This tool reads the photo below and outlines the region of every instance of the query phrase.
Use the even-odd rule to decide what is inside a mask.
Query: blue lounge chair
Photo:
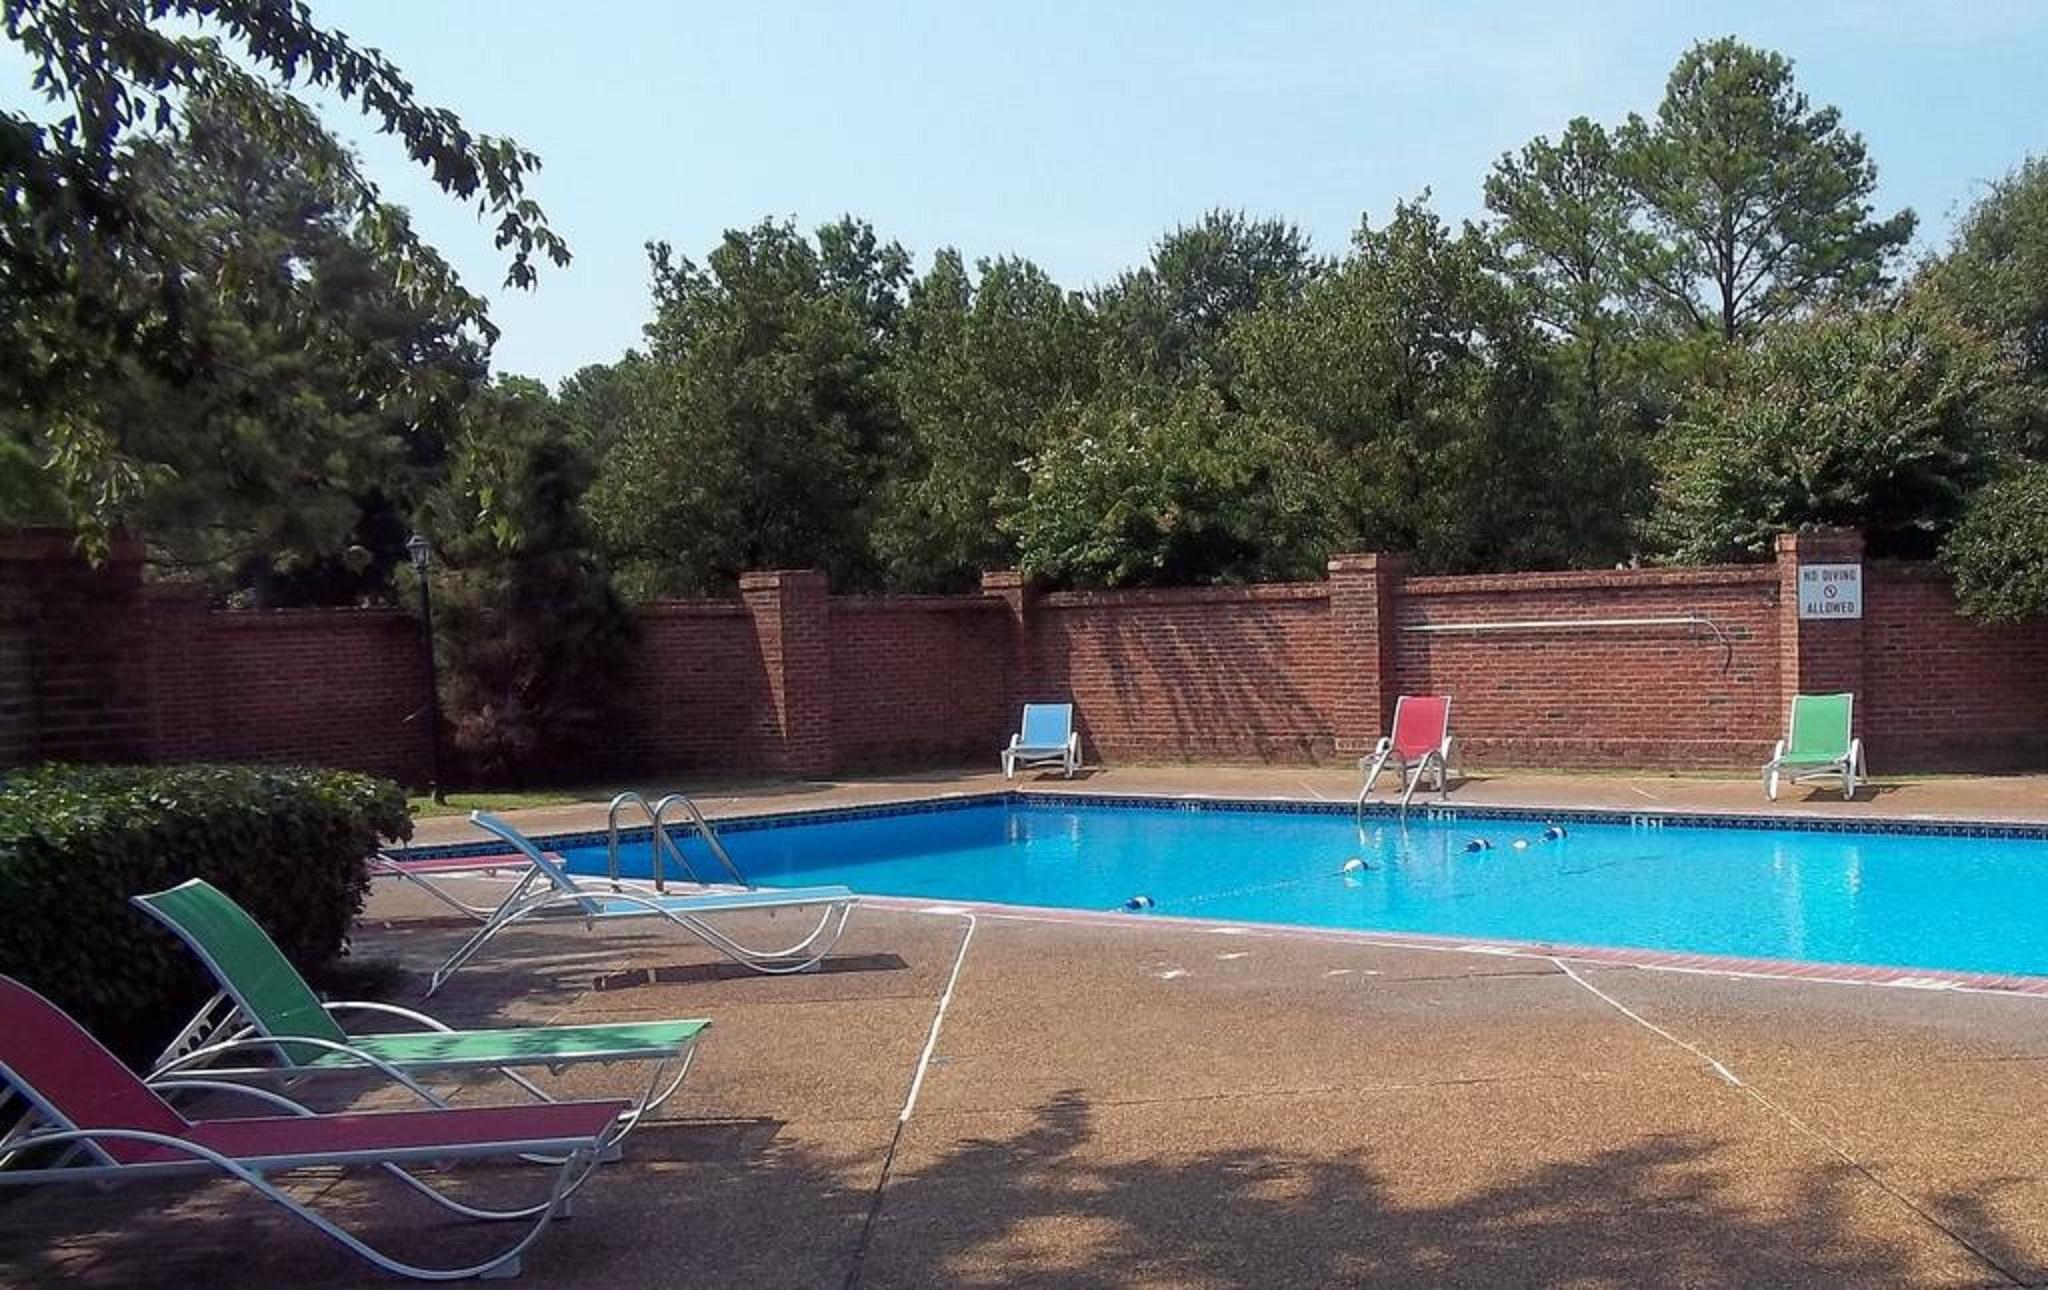
[[[579,918],[589,927],[624,919],[659,918],[675,925],[752,970],[773,975],[812,969],[830,953],[842,935],[858,897],[844,886],[718,891],[684,897],[584,886],[517,829],[487,812],[472,812],[471,822],[509,843],[532,867],[476,931],[434,973],[427,993],[431,995],[499,932],[517,923],[535,919]],[[748,946],[720,930],[712,921],[718,914],[818,908],[824,912],[809,933],[780,950]]]
[[[1026,704],[1023,709],[1021,728],[1000,755],[1005,778],[1013,777],[1019,766],[1059,765],[1067,778],[1071,778],[1080,765],[1078,734],[1073,728],[1073,704]]]

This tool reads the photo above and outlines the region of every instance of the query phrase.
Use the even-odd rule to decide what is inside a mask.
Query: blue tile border
[[[1693,828],[1831,832],[2048,841],[2048,823],[1878,818],[1867,819],[1754,813],[1468,805],[1431,802],[1412,806],[1409,814],[1424,821],[1492,820],[1611,824]],[[868,805],[826,806],[716,819],[714,823],[721,835],[805,824],[930,814],[996,805],[1046,810],[1105,808],[1169,811],[1211,811],[1351,816],[1358,808],[1349,801],[1030,791],[1008,789]],[[503,853],[502,843],[483,841],[404,848],[404,853],[419,859]],[[554,849],[603,847],[609,836],[602,830],[540,835],[534,840]],[[621,846],[648,843],[652,829],[645,825],[619,830]],[[1367,803],[1365,813],[1373,819],[1395,819],[1400,814],[1394,805],[1384,801]]]

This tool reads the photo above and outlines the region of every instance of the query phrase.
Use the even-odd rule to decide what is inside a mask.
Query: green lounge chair
[[[567,1207],[570,1195],[591,1172],[613,1127],[629,1105],[620,1101],[575,1101],[548,1105],[319,1114],[271,1090],[195,1077],[158,1077],[145,1084],[56,1005],[20,983],[0,975],[0,1085],[23,1098],[29,1111],[0,1143],[0,1185],[110,1183],[164,1177],[224,1176],[238,1181],[382,1270],[423,1280],[516,1276],[521,1255]],[[531,1222],[524,1233],[483,1261],[456,1267],[426,1267],[389,1257],[271,1180],[274,1175],[298,1169],[373,1165],[455,1215],[470,1219]],[[523,1156],[555,1152],[561,1166],[544,1200],[512,1209],[482,1209],[450,1197],[401,1166]],[[259,1103],[254,1116],[192,1121],[168,1103],[164,1096],[183,1090]],[[375,1214],[374,1206],[354,1206],[356,1215]]]
[[[1767,798],[1777,800],[1781,777],[1797,782],[1839,775],[1845,799],[1853,799],[1859,780],[1867,778],[1861,740],[1852,735],[1853,694],[1795,695],[1789,715],[1787,737],[1777,743],[1771,760],[1761,769]]]
[[[204,880],[194,879],[167,890],[133,897],[132,902],[180,937],[208,969],[222,988],[158,1061],[155,1076],[196,1070],[215,1078],[291,1077],[374,1071],[399,1082],[436,1107],[446,1103],[416,1081],[421,1074],[493,1070],[544,1102],[555,1100],[517,1071],[602,1062],[652,1062],[655,1070],[644,1096],[624,1113],[605,1143],[608,1149],[674,1092],[686,1075],[707,1020],[683,1020],[457,1031],[424,1014],[389,1004],[365,1002],[323,1003],[260,926],[233,900]],[[424,1029],[417,1032],[350,1034],[335,1021],[335,1013],[364,1012],[399,1017]],[[267,1055],[276,1065],[240,1069],[220,1062]]]

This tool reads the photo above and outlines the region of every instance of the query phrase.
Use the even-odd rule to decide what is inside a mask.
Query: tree
[[[1588,428],[1606,421],[1615,349],[1628,339],[1642,295],[1634,269],[1653,253],[1654,243],[1637,225],[1638,202],[1620,172],[1612,140],[1601,126],[1582,117],[1573,120],[1556,143],[1543,136],[1497,161],[1483,188],[1487,206],[1499,219],[1496,236],[1504,252],[1505,267],[1531,317],[1560,337],[1571,356],[1565,367],[1575,378],[1579,416]]]
[[[1032,463],[1029,497],[1012,523],[1018,535],[1021,567],[1063,584],[1080,586],[1173,585],[1312,577],[1320,570],[1328,549],[1320,446],[1289,423],[1230,414],[1213,391],[1192,388],[1151,404],[1100,398],[1078,411],[1072,434],[1051,443]]]
[[[1777,533],[1809,524],[1863,528],[1874,555],[1926,558],[1962,512],[1970,493],[1991,474],[2010,441],[2013,362],[2006,348],[1957,322],[1929,299],[1913,298],[1894,306],[1830,314],[1776,325],[1733,361],[1721,378],[1700,383],[1668,434],[1651,533],[1662,551],[1682,563],[1766,558]]]
[[[900,245],[879,242],[870,226],[848,218],[820,228],[814,242],[787,224],[768,221],[744,231],[729,231],[701,268],[661,243],[650,247],[656,314],[650,325],[645,419],[629,426],[607,453],[589,502],[594,525],[633,594],[703,594],[724,590],[747,568],[817,566],[845,589],[879,582],[868,534],[885,470],[900,451],[900,428],[890,362],[910,264]]]
[[[594,460],[602,460],[612,446],[644,422],[650,412],[654,374],[648,359],[637,351],[629,351],[614,364],[588,364],[561,382],[557,398],[570,433]]]
[[[1996,183],[1961,217],[1951,250],[1924,273],[1924,284],[1964,321],[2015,346],[2028,386],[2024,448],[2032,457],[2048,459],[2048,158],[2032,157]]]
[[[1813,106],[1794,81],[1791,61],[1728,37],[1696,44],[1680,56],[1653,124],[1632,114],[1620,133],[1619,162],[1663,243],[1654,254],[1638,257],[1636,269],[1644,286],[1687,323],[1733,341],[1834,297],[1864,297],[1884,286],[1888,265],[1910,239],[1916,221],[1910,210],[1872,220],[1876,171],[1860,135],[1843,128],[1837,108]]]
[[[1536,332],[1491,267],[1497,255],[1479,229],[1451,230],[1421,201],[1400,204],[1385,227],[1361,226],[1350,257],[1310,288],[1296,308],[1262,310],[1233,337],[1245,410],[1297,424],[1332,451],[1323,486],[1333,495],[1332,543],[1367,549],[1414,551],[1422,568],[1440,571],[1540,567],[1611,558],[1620,541],[1608,444],[1575,435],[1553,415],[1555,387]]]
[[[940,250],[929,272],[912,285],[900,327],[895,386],[905,434],[905,458],[893,468],[873,537],[891,585],[918,590],[951,590],[972,586],[981,569],[1006,567],[1016,560],[1016,540],[1005,524],[1022,507],[1028,487],[1027,461],[1052,439],[1071,432],[1066,422],[1076,404],[1092,396],[1096,383],[1096,334],[1084,307],[1031,262],[1007,257],[979,263],[971,279],[956,250]]]
[[[1226,391],[1232,374],[1222,340],[1232,325],[1264,304],[1282,306],[1295,300],[1326,266],[1312,253],[1307,236],[1294,224],[1276,218],[1248,219],[1241,211],[1210,210],[1197,224],[1177,226],[1155,245],[1149,266],[1126,274],[1096,296],[1095,308],[1103,320],[1110,361],[1123,379],[1169,384],[1201,380]]]
[[[580,503],[591,474],[589,461],[544,386],[513,378],[491,386],[465,411],[448,478],[432,500],[428,520],[444,565],[436,575],[438,653],[443,665],[445,702],[454,745],[478,780],[507,786],[562,774],[588,774],[610,728],[606,683],[624,664],[632,623],[584,529]]]
[[[193,277],[181,295],[185,358],[175,374],[130,354],[110,354],[107,367],[80,375],[70,398],[90,406],[116,452],[151,469],[150,486],[113,512],[148,539],[157,564],[204,578],[222,595],[251,598],[257,605],[354,603],[386,595],[424,489],[441,466],[455,416],[485,372],[483,346],[464,321],[461,301],[400,285],[392,264],[367,243],[331,186],[282,161],[231,117],[194,105],[176,143],[142,142],[124,160],[126,171],[147,188],[151,210],[179,240],[179,258]],[[39,418],[14,414],[4,429],[32,460]]]
[[[298,94],[316,90],[357,106],[450,193],[493,220],[496,244],[509,252],[508,285],[530,285],[537,257],[567,263],[567,248],[523,190],[539,160],[510,140],[469,132],[452,112],[424,106],[395,65],[313,22],[305,6],[268,0],[9,0],[4,32],[29,58],[33,86],[50,107],[50,120],[0,111],[0,332],[0,391],[30,419],[37,458],[55,475],[87,542],[97,542],[122,505],[164,474],[158,464],[129,455],[105,423],[93,394],[142,367],[175,381],[192,361],[196,343],[187,295],[208,285],[189,257],[190,240],[130,161],[139,145],[174,146],[199,113],[231,121],[287,168],[316,178],[338,201],[401,288],[427,300],[458,301],[463,322],[489,333],[483,306],[455,278]]]
[[[1959,607],[1966,616],[1990,623],[2014,623],[2048,618],[2048,462],[2018,462],[1976,493],[1942,547],[1941,560],[1953,578]]]

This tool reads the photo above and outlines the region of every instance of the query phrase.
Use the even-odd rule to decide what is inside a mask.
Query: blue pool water
[[[861,893],[1094,910],[1116,910],[1137,895],[1149,896],[1155,915],[1893,966],[2048,975],[2048,840],[1575,822],[1562,839],[1544,840],[1543,821],[1392,819],[1237,809],[1167,810],[1010,800],[912,813],[816,820],[728,831],[722,837],[738,864],[761,885],[842,883]],[[607,859],[602,845],[564,852],[577,873],[603,874]],[[646,876],[648,847],[622,845],[622,873]],[[693,839],[686,845],[701,873],[713,870]],[[1492,850],[1466,851],[1472,839],[1488,839]]]

